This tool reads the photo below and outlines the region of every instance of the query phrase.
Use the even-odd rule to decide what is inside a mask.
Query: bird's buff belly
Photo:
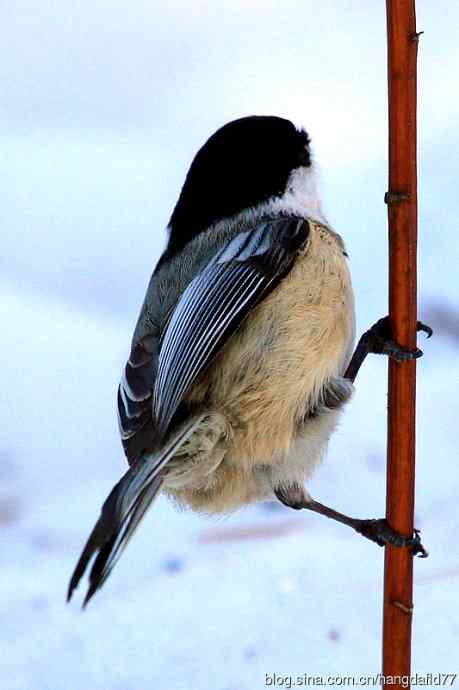
[[[249,316],[220,353],[212,366],[193,387],[186,402],[195,409],[206,409],[209,413],[195,433],[172,462],[165,483],[165,491],[179,502],[206,512],[223,512],[257,500],[272,497],[273,486],[304,481],[319,461],[337,421],[338,410],[327,411],[318,416],[310,414],[318,407],[326,384],[341,376],[350,356],[354,337],[354,311],[352,290],[346,260],[339,240],[320,226],[314,228],[306,252],[299,256],[289,274]]]

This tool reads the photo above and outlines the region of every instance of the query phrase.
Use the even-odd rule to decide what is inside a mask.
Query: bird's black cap
[[[169,223],[170,235],[166,253],[162,258],[169,258],[178,252],[195,236],[216,221],[233,215],[269,199],[283,194],[291,171],[301,166],[309,167],[311,163],[309,148],[310,141],[307,133],[286,119],[273,116],[249,116],[230,122],[213,134],[196,155],[191,165],[179,198]]]

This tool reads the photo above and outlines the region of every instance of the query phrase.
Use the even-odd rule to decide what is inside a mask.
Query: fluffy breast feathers
[[[258,498],[266,498],[272,490],[269,475],[288,476],[289,456],[292,461],[293,482],[302,471],[300,444],[304,454],[303,481],[320,458],[336,423],[337,410],[326,412],[323,419],[311,417],[311,412],[318,406],[325,387],[343,374],[352,352],[354,337],[354,299],[342,238],[325,225],[309,221],[310,235],[308,243],[289,273],[269,296],[251,312],[208,369],[189,391],[186,402],[193,407],[207,407],[209,416],[170,466],[164,489],[176,499],[196,509],[212,512],[231,509]]]

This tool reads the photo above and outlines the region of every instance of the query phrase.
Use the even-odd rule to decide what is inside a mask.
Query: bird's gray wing
[[[93,557],[86,603],[104,582],[152,502],[161,490],[163,480],[162,471],[176,451],[198,427],[204,415],[191,416],[174,426],[173,419],[186,392],[254,306],[270,293],[291,268],[299,251],[305,247],[309,233],[308,221],[293,218],[284,218],[262,222],[251,230],[240,233],[216,254],[183,291],[159,338],[155,334],[144,337],[133,347],[119,390],[118,402],[121,433],[131,467],[113,489],[103,506],[101,514],[83,550],[70,582],[68,594],[69,599]]]
[[[309,226],[307,220],[290,217],[283,217],[261,222],[252,229],[241,232],[216,254],[203,270],[192,280],[182,294],[173,312],[161,340],[158,367],[153,393],[153,416],[156,427],[161,436],[167,432],[185,394],[255,305],[268,295],[291,268],[299,251],[305,247],[309,234]]]
[[[119,429],[124,449],[129,462],[132,465],[142,453],[143,450],[151,446],[155,430],[152,415],[152,399],[159,348],[159,338],[156,334],[143,338],[133,346],[130,356],[126,364],[118,390],[117,404]]]

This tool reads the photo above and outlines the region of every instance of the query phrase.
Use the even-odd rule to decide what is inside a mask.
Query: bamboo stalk
[[[399,343],[412,348],[416,347],[417,289],[416,255],[417,245],[416,103],[417,34],[415,15],[415,0],[387,0],[389,119],[389,192],[387,196],[389,225],[389,311],[395,338]],[[416,361],[398,363],[390,359],[389,368],[387,489],[386,516],[389,524],[403,535],[411,536],[413,532],[415,471],[415,429]],[[409,548],[398,549],[388,546],[385,555],[385,575],[383,625],[383,675],[409,675],[411,668],[411,641],[413,577],[413,558]]]

